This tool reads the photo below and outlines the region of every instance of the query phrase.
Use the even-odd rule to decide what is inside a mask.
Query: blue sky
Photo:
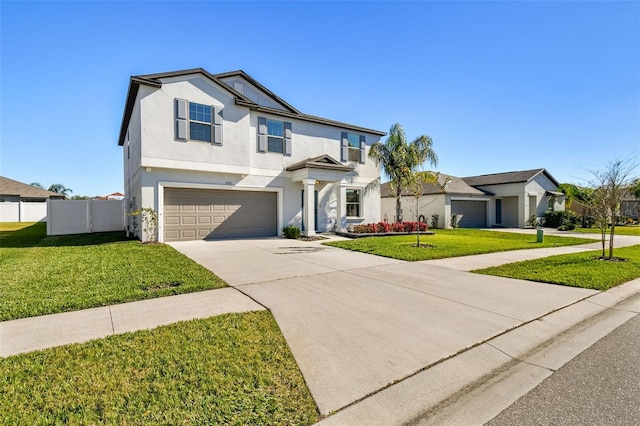
[[[1,122],[0,175],[25,182],[61,183],[72,189],[74,195],[102,195],[122,190],[122,154],[117,142],[129,76],[199,67],[214,73],[242,69],[302,112],[385,131],[395,122],[403,124],[410,140],[424,133],[432,137],[440,160],[437,171],[462,176],[546,167],[560,182],[577,182],[608,161],[640,153],[640,2],[517,2],[14,2],[0,2],[1,25]]]

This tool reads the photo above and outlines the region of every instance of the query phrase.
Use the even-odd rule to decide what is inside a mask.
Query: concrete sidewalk
[[[265,308],[231,287],[213,290],[165,297],[71,312],[0,322],[0,356],[4,357],[40,349],[74,343],[78,343],[110,335],[152,328],[181,321],[208,317],[226,313],[262,310]]]
[[[584,238],[597,240],[597,242],[572,246],[553,247],[534,249],[527,249],[458,257],[423,261],[418,263],[420,263],[463,271],[469,271],[516,262],[543,258],[556,255],[577,253],[597,250],[601,250],[600,236],[593,234],[568,233],[562,231],[550,230],[545,230],[546,234],[565,237]],[[640,244],[640,237],[623,235],[619,235],[614,237],[614,248],[620,248]],[[534,234],[535,230],[524,229],[506,230],[501,230],[491,229],[492,231],[501,232],[512,232]],[[606,248],[608,251],[608,239],[606,242]]]

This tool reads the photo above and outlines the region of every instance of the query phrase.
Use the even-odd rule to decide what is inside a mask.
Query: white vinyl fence
[[[48,200],[48,209],[47,235],[61,235],[100,232],[104,232],[124,230],[125,226],[124,213],[124,200]]]
[[[6,201],[0,203],[0,222],[38,222],[47,220],[47,202],[40,202]]]

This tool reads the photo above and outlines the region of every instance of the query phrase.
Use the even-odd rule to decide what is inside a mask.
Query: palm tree
[[[558,185],[558,189],[565,194],[565,204],[568,209],[574,200],[579,199],[581,190],[578,186],[570,183],[562,183]]]
[[[31,183],[30,184],[30,185],[38,188],[44,189],[44,187],[38,182],[33,182]]]
[[[402,223],[401,197],[404,190],[410,185],[413,176],[420,166],[428,160],[432,166],[436,166],[438,161],[437,155],[433,148],[433,140],[428,136],[422,135],[408,143],[403,127],[397,123],[391,127],[388,139],[384,143],[376,142],[370,149],[369,156],[377,165],[381,165],[384,172],[389,177],[391,182],[390,186],[392,193],[396,199],[396,222]]]
[[[64,185],[60,184],[52,184],[48,189],[48,190],[65,196],[66,198],[70,193],[74,192],[69,188],[66,188]]]

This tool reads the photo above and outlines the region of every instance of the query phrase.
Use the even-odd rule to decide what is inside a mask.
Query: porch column
[[[303,232],[303,236],[312,236],[316,235],[315,230],[314,209],[315,187],[316,179],[302,179],[304,191],[303,210],[303,214],[305,229]]]
[[[336,221],[336,231],[346,231],[347,226],[346,217],[347,217],[346,210],[346,190],[347,184],[344,182],[336,182],[337,189],[337,198]]]

